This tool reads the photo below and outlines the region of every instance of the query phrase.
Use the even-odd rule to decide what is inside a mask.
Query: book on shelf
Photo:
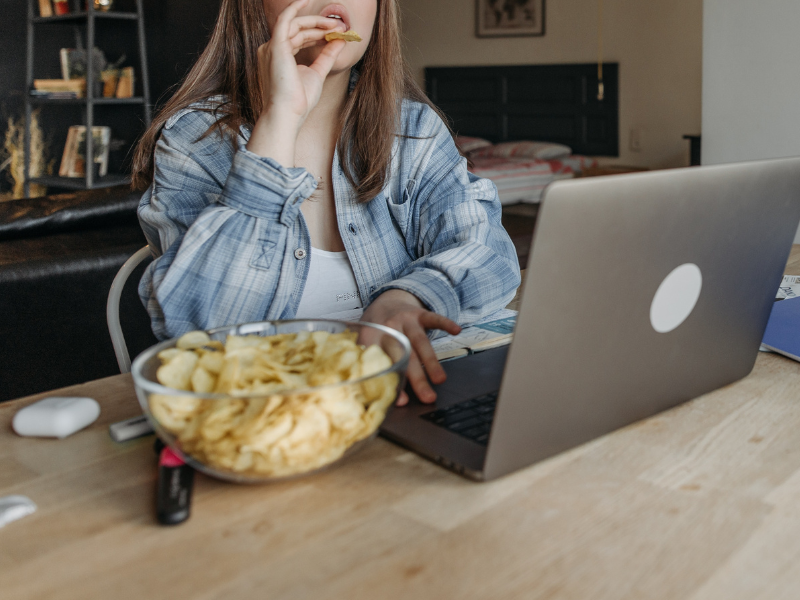
[[[60,92],[53,92],[36,90],[32,90],[29,94],[33,97],[39,98],[56,99],[76,99],[81,97],[75,92],[70,92],[66,91]]]
[[[64,92],[71,92],[76,94],[76,97],[81,98],[85,96],[86,88],[86,79],[34,79],[33,86],[35,92],[47,92],[51,93]]]
[[[66,48],[60,48],[60,65],[61,69],[62,79],[71,79],[70,56],[72,49]]]
[[[86,177],[86,127],[76,125],[69,128],[58,176],[65,177]],[[111,133],[110,128],[105,126],[93,126],[92,131],[94,162],[97,166],[99,178],[108,174],[108,161]]]
[[[50,0],[38,0],[39,6],[39,13],[40,17],[49,17],[53,16],[53,7]]]
[[[52,0],[55,14],[58,15],[65,15],[70,13],[70,9],[68,0]]]
[[[447,335],[433,340],[432,345],[437,358],[441,361],[460,357],[510,344],[518,312],[511,310],[503,309],[465,328],[456,336]]]
[[[118,81],[116,85],[116,98],[131,98],[134,94],[134,71],[133,67],[126,67],[121,69]]]
[[[118,69],[109,69],[101,72],[101,79],[103,86],[102,96],[105,98],[112,98],[116,97],[117,89],[120,77]]]

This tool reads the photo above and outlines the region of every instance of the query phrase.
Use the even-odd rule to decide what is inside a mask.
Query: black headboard
[[[482,137],[494,142],[525,140],[558,142],[570,146],[575,154],[619,156],[618,109],[618,63],[603,63],[605,96],[603,101],[597,100],[598,84],[597,63],[552,65],[469,67],[430,67],[425,70],[427,92],[430,98],[450,119],[455,131],[460,135]]]

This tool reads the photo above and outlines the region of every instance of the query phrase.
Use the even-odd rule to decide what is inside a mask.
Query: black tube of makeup
[[[185,463],[168,447],[164,447],[160,453],[156,512],[159,523],[166,525],[176,525],[189,519],[194,475],[194,469]]]

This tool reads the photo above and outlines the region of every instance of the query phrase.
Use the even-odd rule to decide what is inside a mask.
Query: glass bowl
[[[354,332],[357,344],[363,347],[377,345],[390,359],[392,365],[366,376],[338,383],[260,394],[249,391],[225,394],[195,392],[167,387],[158,382],[156,374],[163,362],[158,353],[176,347],[178,338],[162,342],[141,353],[133,362],[131,371],[138,399],[145,413],[159,437],[193,467],[216,478],[243,483],[257,483],[307,474],[329,466],[355,451],[375,435],[389,408],[405,384],[405,373],[410,355],[410,343],[403,334],[382,325],[329,320],[290,320],[253,323],[217,328],[206,332],[214,344],[224,343],[228,335],[261,337],[306,332]],[[200,353],[214,350],[205,345]]]

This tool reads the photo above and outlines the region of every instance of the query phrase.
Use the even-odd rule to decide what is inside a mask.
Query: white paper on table
[[[471,351],[482,350],[509,343],[513,335],[513,323],[518,315],[517,311],[502,309],[481,320],[476,322],[465,328],[456,336],[447,335],[433,341],[432,345],[437,356],[441,360],[466,355]],[[499,326],[494,326],[495,322]],[[491,343],[496,340],[496,344]]]
[[[795,276],[784,276],[781,284],[777,292],[776,297],[781,299],[792,298],[800,296],[800,276]]]
[[[432,343],[437,359],[441,361],[466,355],[470,352],[463,345],[455,341],[451,338],[442,338],[432,341]]]

